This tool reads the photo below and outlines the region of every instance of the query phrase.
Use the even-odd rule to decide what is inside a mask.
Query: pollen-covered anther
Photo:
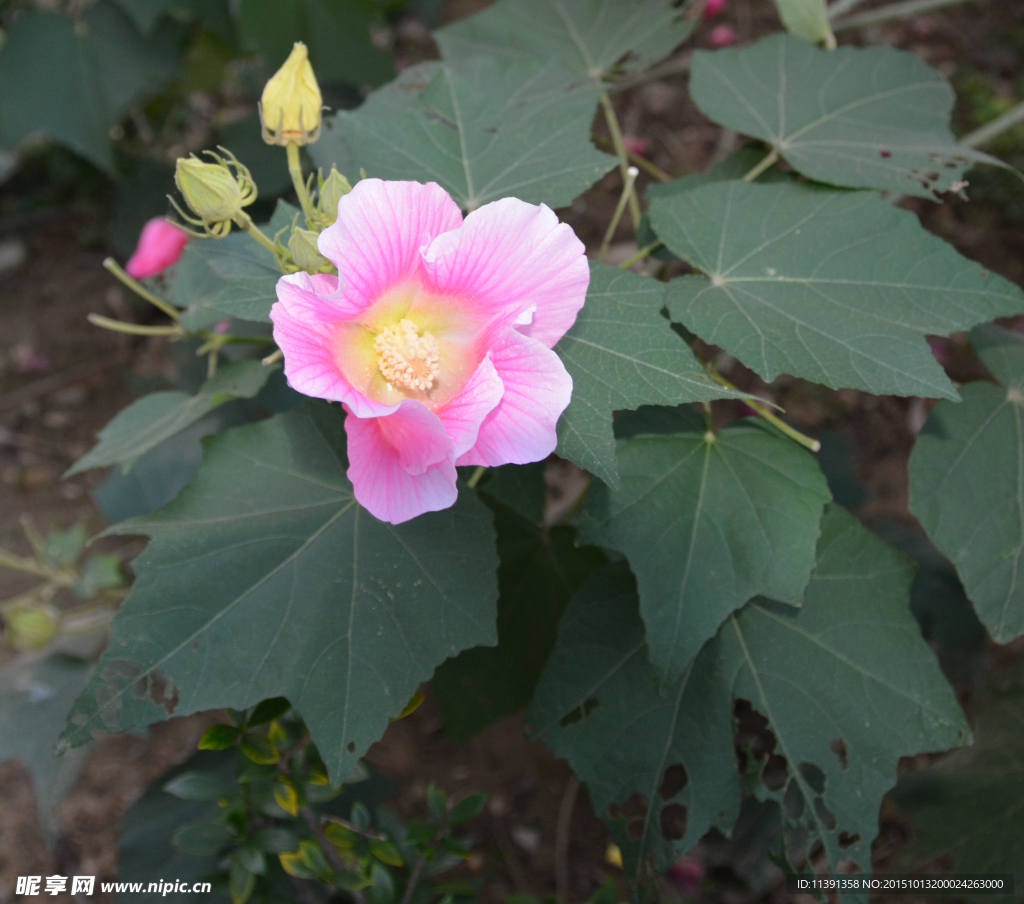
[[[385,379],[394,386],[416,391],[428,391],[432,388],[440,370],[440,358],[438,342],[430,332],[420,333],[416,324],[408,319],[402,319],[398,325],[384,328],[375,339],[374,348],[378,355],[378,367]]]

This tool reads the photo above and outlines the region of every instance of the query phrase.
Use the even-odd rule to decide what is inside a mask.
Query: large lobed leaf
[[[573,379],[573,398],[558,424],[558,454],[586,469],[614,488],[619,485],[612,428],[612,412],[646,405],[668,405],[738,396],[714,383],[662,314],[665,303],[664,284],[609,265],[590,263],[591,279],[585,304],[574,324],[555,348]]]
[[[675,684],[659,695],[647,657],[633,584],[622,564],[600,573],[570,602],[527,722],[586,781],[596,808],[622,844],[631,880],[644,880],[642,862],[652,854],[659,871],[696,842],[707,826],[727,822],[738,810],[741,788],[733,753],[732,698],[743,698],[768,719],[789,776],[774,796],[787,799],[792,819],[812,838],[821,837],[831,867],[849,856],[867,867],[881,798],[895,780],[899,757],[961,745],[967,736],[967,722],[907,606],[913,566],[834,504],[826,510],[817,547],[817,562],[800,609],[759,598],[733,614]],[[663,816],[669,806],[686,807],[686,812]]]
[[[694,52],[690,80],[691,95],[702,112],[719,124],[770,143],[795,169],[813,179],[841,186],[881,189],[931,198],[961,182],[965,170],[980,161],[1003,165],[997,159],[957,144],[948,126],[955,95],[945,76],[912,54],[890,48],[843,47],[829,52],[792,36],[777,33],[745,48]]]
[[[364,168],[368,176],[394,180],[433,181],[445,188],[465,211],[507,196],[555,207],[565,206],[615,165],[615,159],[596,150],[589,137],[600,88],[594,84],[567,83],[557,63],[510,63],[488,58],[476,58],[458,69],[445,65],[419,67],[414,77],[403,76],[355,111],[342,111],[328,121],[324,136],[311,149],[312,158],[326,170],[333,164]],[[424,75],[430,78],[429,84],[421,88]]]
[[[789,181],[766,185],[727,180],[654,200],[650,220],[656,233],[674,253],[694,265],[704,275],[682,277],[669,283],[668,304],[672,316],[706,341],[722,346],[769,381],[784,372],[835,388],[850,387],[874,393],[957,398],[956,390],[930,352],[925,334],[946,335],[1001,316],[1024,312],[1024,295],[1018,287],[959,255],[950,245],[922,229],[915,216],[870,194],[817,189]]]
[[[258,394],[276,368],[265,366],[259,361],[248,360],[227,364],[214,376],[207,380],[195,396],[175,390],[152,393],[139,399],[121,411],[98,435],[98,444],[70,468],[65,477],[91,469],[119,464],[129,467],[139,458],[161,443],[197,422],[219,405],[236,398],[252,398]]]
[[[142,38],[121,10],[102,0],[86,10],[79,23],[61,13],[38,10],[27,11],[12,28],[0,52],[0,131],[4,144],[11,147],[40,132],[74,150],[111,175],[116,172],[109,133],[132,103],[177,75],[177,63],[167,46]]]
[[[739,422],[714,435],[703,431],[656,435],[641,425],[641,435],[618,441],[619,492],[595,488],[588,497],[588,511],[593,518],[582,534],[586,541],[616,549],[626,555],[636,576],[651,662],[664,683],[677,681],[727,616],[758,594],[795,605],[800,603],[813,566],[823,506],[831,497],[826,480],[813,456],[793,442],[752,422]]]
[[[243,709],[269,697],[286,696],[303,715],[335,782],[340,781],[439,663],[465,648],[495,642],[496,559],[490,511],[470,492],[462,492],[454,507],[395,526],[377,521],[355,502],[345,471],[343,414],[325,403],[310,403],[294,411],[208,439],[204,464],[194,482],[172,503],[156,513],[116,526],[116,533],[150,535],[151,544],[135,564],[136,586],[115,619],[110,645],[86,691],[76,702],[63,737],[74,746],[88,740],[95,731],[121,731],[179,714],[226,706]]]
[[[601,81],[621,71],[644,68],[667,55],[692,33],[696,20],[689,12],[689,2],[681,5],[664,0],[502,0],[482,12],[446,26],[434,34],[446,62],[459,67],[478,55],[506,61],[557,60],[571,78]]]
[[[962,404],[940,402],[932,411],[916,442],[910,461],[910,507],[936,546],[951,560],[978,615],[996,641],[1005,644],[1024,633],[1024,456],[1024,337],[995,326],[983,326],[971,332],[971,339],[983,360],[1001,385],[978,381],[962,386]]]

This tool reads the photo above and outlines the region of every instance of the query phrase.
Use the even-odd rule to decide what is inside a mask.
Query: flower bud
[[[58,612],[50,605],[17,605],[3,614],[6,625],[6,638],[8,646],[17,652],[27,652],[40,650],[47,646],[57,634]]]
[[[303,145],[317,141],[320,135],[322,98],[316,78],[308,58],[307,47],[301,42],[296,42],[289,57],[278,71],[268,82],[264,89],[259,107],[264,141],[270,144],[286,145],[290,144]]]
[[[318,233],[305,229],[294,227],[291,232],[288,248],[293,262],[301,270],[313,273],[334,272],[333,264],[319,253],[317,245]]]
[[[212,151],[204,152],[215,162],[209,163],[192,156],[176,160],[175,182],[179,190],[196,217],[189,217],[174,203],[178,211],[188,223],[202,228],[207,235],[223,239],[229,232],[232,220],[240,214],[242,209],[255,201],[257,194],[256,187],[247,169],[229,152],[221,148],[228,156],[227,160]]]
[[[125,271],[135,279],[144,279],[158,274],[174,264],[180,257],[189,238],[189,234],[175,224],[163,217],[157,217],[148,221],[143,228],[135,251],[125,266]]]
[[[320,214],[320,220],[325,227],[331,225],[336,221],[338,213],[338,205],[341,198],[353,189],[345,177],[339,173],[336,167],[332,165],[330,175],[321,183],[318,204],[318,210]]]

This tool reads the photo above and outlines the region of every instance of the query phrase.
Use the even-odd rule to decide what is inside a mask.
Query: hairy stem
[[[301,207],[307,218],[312,218],[315,212],[312,205],[312,201],[303,175],[299,147],[293,143],[289,143],[286,147],[289,172]]]

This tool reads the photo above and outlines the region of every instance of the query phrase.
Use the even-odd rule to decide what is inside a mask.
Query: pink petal
[[[357,417],[371,417],[389,414],[395,407],[370,400],[345,377],[340,366],[340,342],[347,320],[345,303],[335,303],[331,297],[337,287],[337,278],[326,275],[311,276],[304,271],[279,278],[277,285],[278,300],[271,308],[270,317],[274,325],[273,336],[284,355],[285,376],[293,389],[306,395],[346,403]]]
[[[705,7],[704,16],[707,18],[712,18],[722,15],[726,9],[728,0],[708,0]]]
[[[349,479],[352,483],[356,500],[377,519],[396,524],[401,523],[425,512],[441,510],[453,505],[457,497],[453,445],[439,418],[417,401],[406,400],[388,417],[358,418],[350,411],[345,423],[348,440]]]
[[[552,348],[572,324],[584,302],[590,276],[584,247],[568,225],[559,223],[555,214],[544,205],[535,206],[514,198],[506,198],[484,206],[468,215],[460,228],[436,237],[422,255],[432,289],[445,295],[462,297],[504,326],[523,318],[522,332]],[[534,307],[532,323],[524,317]]]
[[[509,329],[503,342],[492,349],[492,361],[504,385],[504,393],[497,407],[488,414],[480,428],[475,446],[457,460],[457,464],[495,466],[510,463],[522,464],[542,460],[554,451],[557,444],[556,426],[558,419],[569,403],[572,390],[572,380],[557,354],[538,341]]]
[[[388,290],[413,278],[421,270],[420,249],[441,233],[458,228],[462,222],[461,212],[449,195],[438,184],[364,179],[340,200],[338,220],[321,233],[318,243],[319,251],[334,263],[342,277],[341,294],[353,312],[367,308]]]
[[[125,267],[126,272],[135,279],[143,279],[156,275],[178,261],[189,239],[188,233],[163,217],[157,217],[148,221],[142,229],[137,247]]]
[[[477,440],[480,427],[486,416],[499,404],[505,388],[490,358],[485,357],[474,373],[464,385],[437,413],[454,444],[454,456],[457,457],[473,447]]]

